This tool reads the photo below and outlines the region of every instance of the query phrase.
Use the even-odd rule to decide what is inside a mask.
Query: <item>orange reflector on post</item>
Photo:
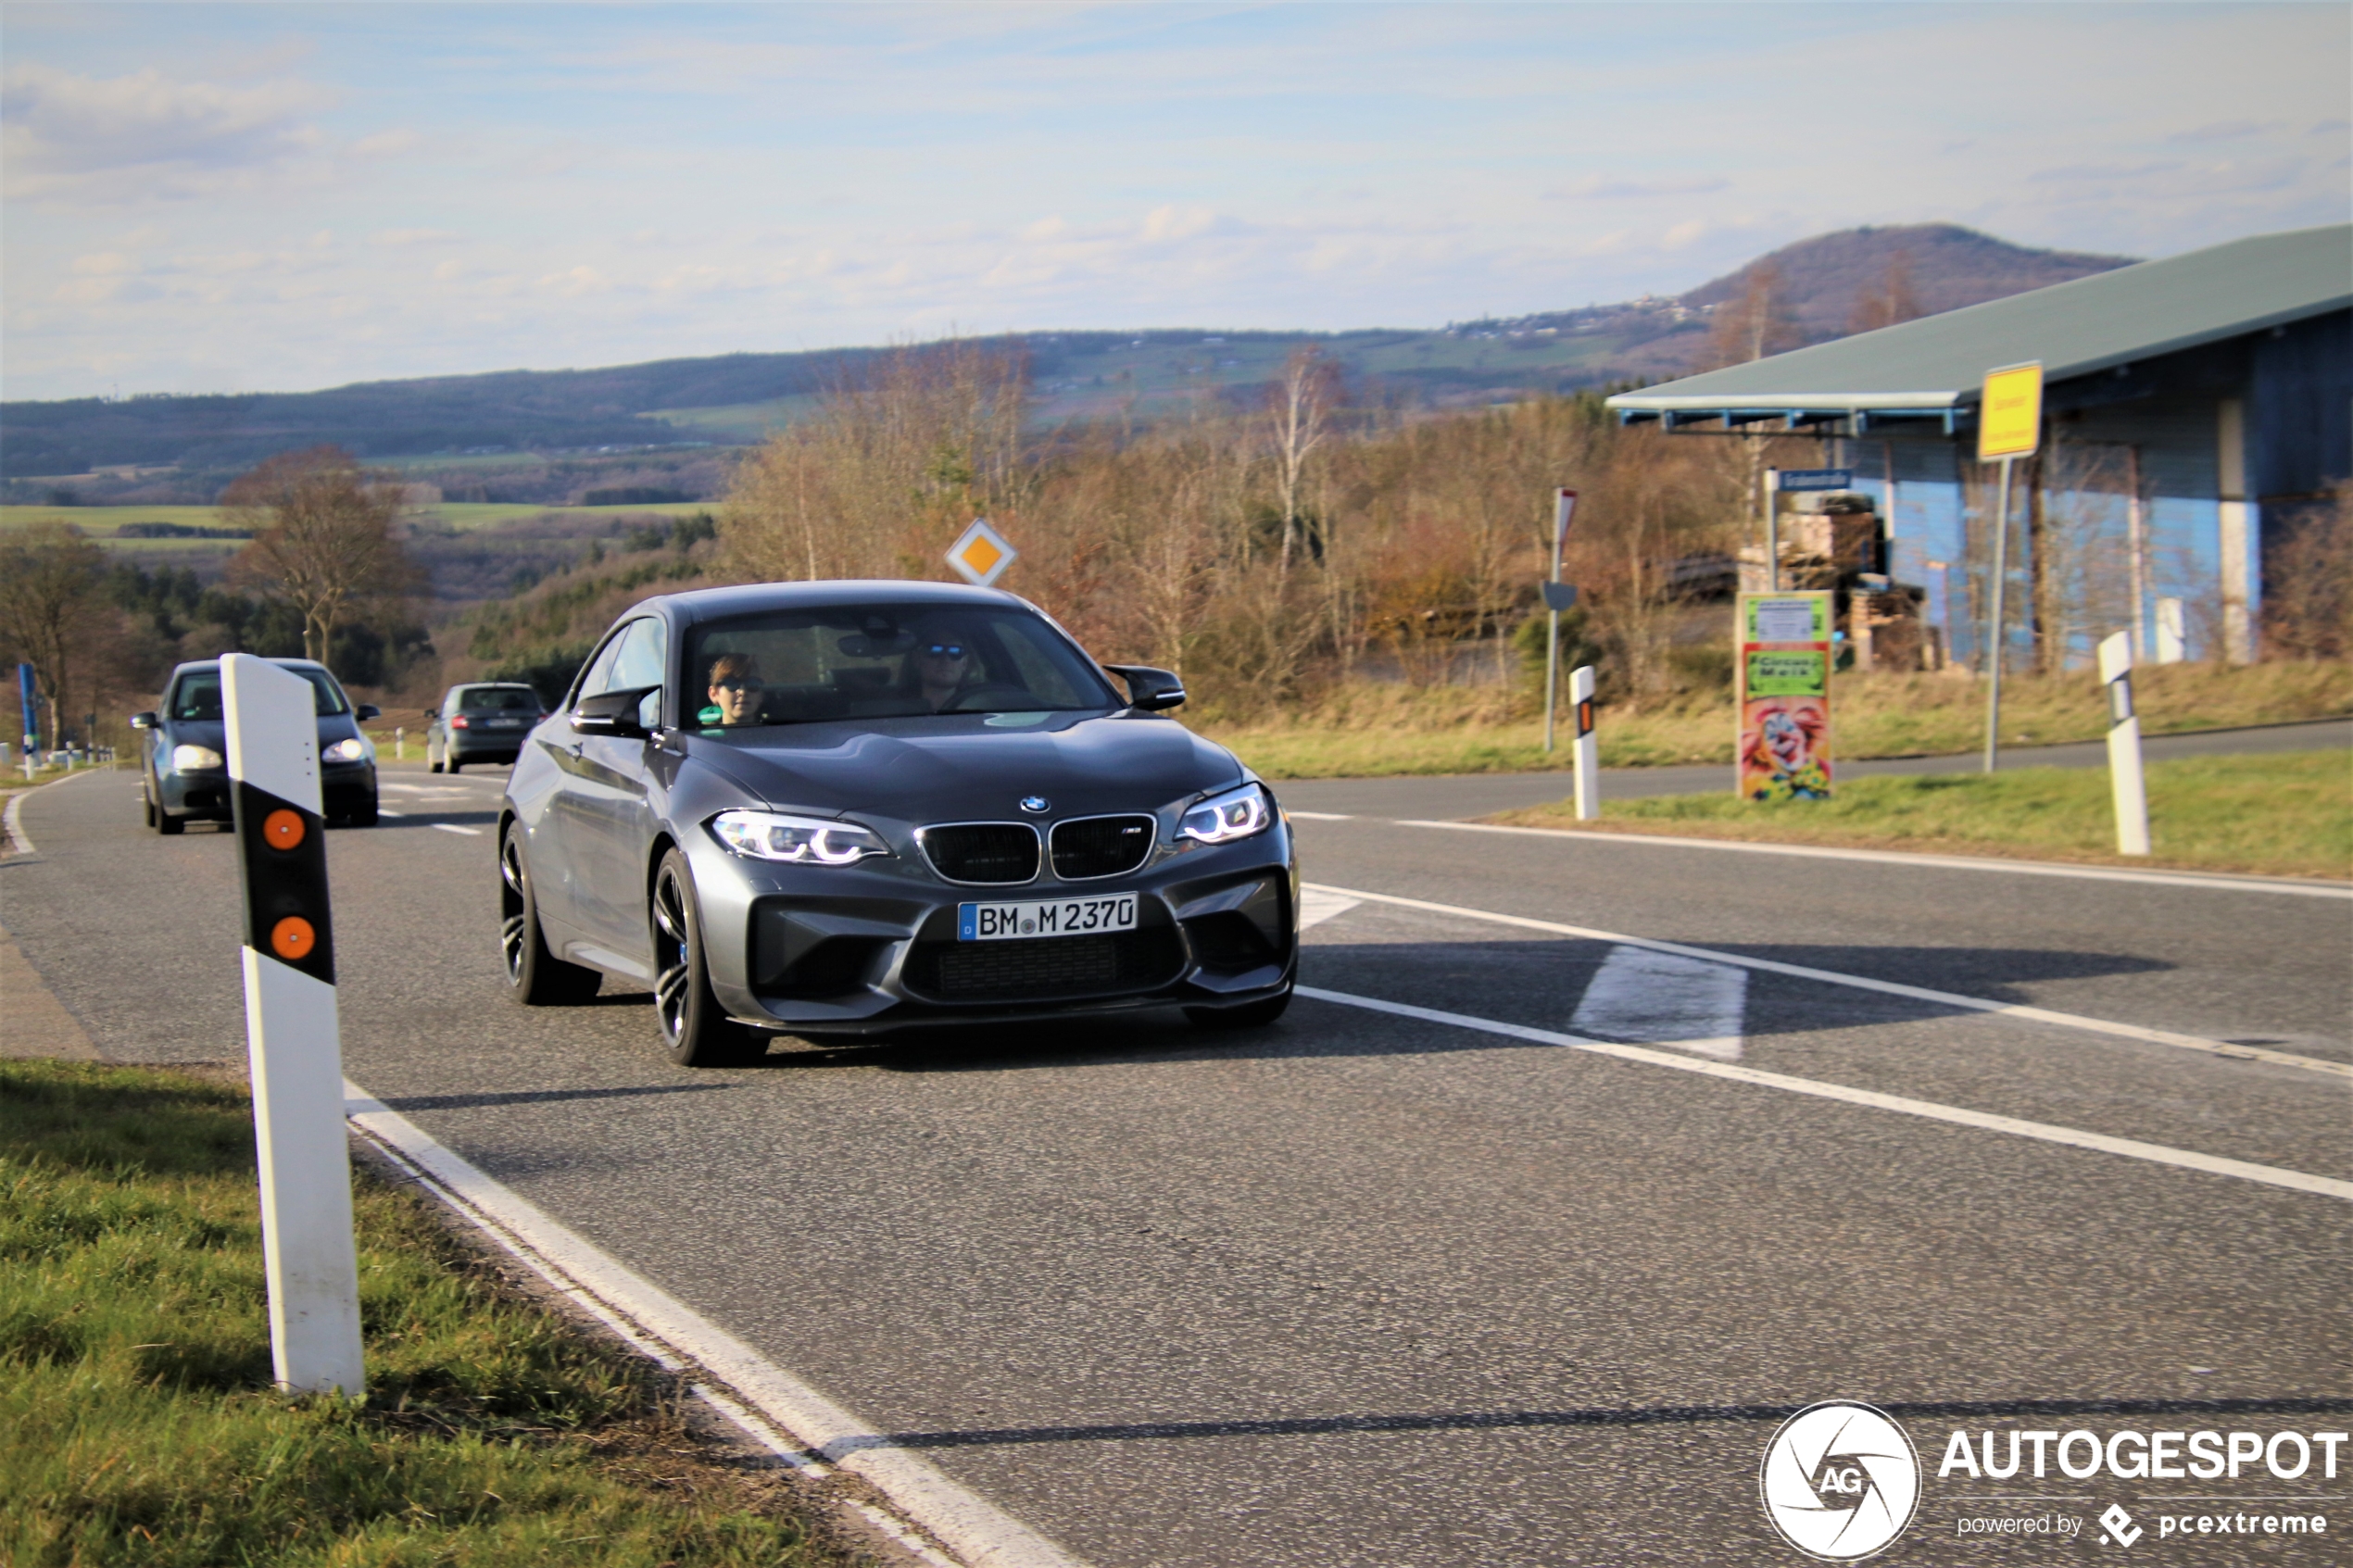
[[[300,814],[292,809],[282,809],[271,811],[266,818],[263,826],[264,837],[271,847],[282,851],[290,850],[301,844],[306,833],[305,825]]]
[[[271,941],[272,949],[277,956],[289,961],[299,961],[309,954],[315,943],[315,932],[309,922],[298,916],[289,916],[278,922],[271,929]]]

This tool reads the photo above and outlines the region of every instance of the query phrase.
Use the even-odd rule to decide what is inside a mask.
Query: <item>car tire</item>
[[[443,762],[433,759],[430,747],[428,747],[428,771],[436,774],[443,772]]]
[[[1184,1010],[1188,1021],[1199,1027],[1216,1029],[1239,1029],[1265,1027],[1275,1022],[1284,1014],[1292,998],[1292,990],[1288,986],[1278,996],[1234,1007],[1189,1007]]]
[[[454,775],[461,771],[461,763],[454,751],[446,751],[445,756],[446,760],[445,769],[447,773]]]
[[[175,835],[182,834],[185,828],[185,819],[175,817],[157,805],[155,813],[155,827],[159,834],[165,835]]]
[[[348,820],[352,827],[371,827],[377,825],[379,820],[380,801],[379,797],[371,796],[365,803],[351,813]]]
[[[157,810],[152,796],[143,787],[142,797],[145,814],[145,825],[150,828],[156,827],[157,821]]]
[[[690,871],[684,855],[673,847],[666,852],[657,871],[648,912],[656,964],[655,1000],[658,1022],[670,1060],[682,1065],[700,1068],[736,1065],[756,1059],[767,1050],[767,1036],[728,1019],[711,988],[704,957],[705,941]]]
[[[499,857],[502,961],[510,994],[522,1005],[535,1007],[580,1005],[596,997],[603,978],[598,971],[559,960],[547,948],[536,913],[534,887],[522,856],[520,829],[510,822],[502,834]]]

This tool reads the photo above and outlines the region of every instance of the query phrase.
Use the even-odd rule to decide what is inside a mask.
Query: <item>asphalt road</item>
[[[666,1063],[642,996],[535,1012],[505,1001],[497,967],[492,842],[498,772],[441,778],[389,768],[384,824],[331,834],[347,1073],[432,1135],[997,1504],[1098,1566],[1799,1563],[1757,1505],[1758,1458],[1782,1413],[1831,1398],[1893,1408],[1928,1463],[1919,1517],[1885,1562],[2080,1562],[2112,1501],[2148,1525],[2184,1493],[2326,1514],[2332,1536],[2353,1530],[2353,1474],[2184,1482],[1937,1477],[1954,1428],[2345,1430],[2353,1419],[2353,1229],[2341,1197],[1331,1002],[1302,1000],[1272,1030],[1214,1036],[1168,1019],[834,1050],[790,1043],[753,1068],[698,1073]],[[2220,1039],[2324,1063],[2353,1060],[2353,901],[2236,885],[2174,886],[1406,827],[1364,819],[1300,823],[1309,881]],[[1322,990],[1562,1035],[1652,1042],[1656,1051],[2326,1178],[2353,1179],[2353,1098],[2342,1074],[2215,1054],[1453,914],[1321,894],[1302,973]],[[0,922],[102,1051],[122,1060],[215,1059],[242,1053],[233,840],[200,827],[171,840],[142,831],[131,773],[84,776],[28,799],[35,856],[0,864]],[[2194,1563],[2342,1561],[2334,1541],[2158,1537],[2138,1552]],[[1963,1517],[2045,1513],[2078,1519],[2080,1538],[1958,1537]]]
[[[1284,784],[1284,800],[1294,809],[1409,820],[1465,820],[1567,798],[1573,789],[1568,773],[1556,771],[1294,781]],[[2145,759],[2155,761],[2186,757],[2353,747],[2353,720],[2338,719],[2148,737],[2144,744]],[[1604,799],[1731,791],[1734,770],[1729,764],[1604,769],[1601,784]],[[1972,755],[1843,760],[1836,765],[1840,777],[1976,771],[1982,758]],[[2004,767],[2107,767],[2106,742],[2007,747],[2000,757]]]

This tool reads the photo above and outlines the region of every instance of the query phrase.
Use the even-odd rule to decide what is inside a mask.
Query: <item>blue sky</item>
[[[2026,244],[2157,257],[2264,231],[2346,220],[2353,205],[2353,12],[2343,5],[1904,4],[1293,6],[9,5],[0,11],[6,117],[0,120],[0,364],[6,397],[307,388],[366,380],[1050,328],[1414,326],[1683,290],[1789,240],[1853,224],[1956,220]]]

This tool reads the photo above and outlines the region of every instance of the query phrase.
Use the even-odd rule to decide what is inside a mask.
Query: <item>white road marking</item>
[[[453,1152],[354,1084],[346,1081],[346,1117],[362,1134],[422,1177],[434,1195],[633,1343],[673,1368],[687,1363],[710,1374],[743,1411],[774,1430],[761,1440],[774,1449],[781,1436],[799,1453],[854,1473],[883,1494],[902,1515],[948,1547],[970,1568],[1086,1568],[1082,1561],[948,1477],[916,1453],[892,1447],[884,1436],[658,1286],[632,1271]]]
[[[1310,821],[1343,821],[1353,820],[1351,814],[1330,813],[1286,809],[1285,815],[1289,818]]]
[[[472,836],[480,836],[483,831],[479,829],[446,823],[435,822],[429,825],[439,831]]]
[[[2353,899],[2353,885],[2203,873],[2145,872],[2018,860],[1687,837],[1542,828],[1437,820],[1396,820],[1392,825],[1579,840],[1587,843],[1614,841],[1652,846],[1860,861],[1882,865],[1922,866],[2003,873],[2347,899]]]
[[[1924,1001],[1954,1009],[1992,1013],[2120,1037],[2353,1079],[2353,1063],[2308,1057],[2018,1004],[2013,1004],[1621,934],[1371,892],[1302,884],[1302,888],[1428,911],[1616,944]]]
[[[1361,900],[1318,890],[1303,890],[1297,924],[1302,932],[1358,906]]]
[[[1608,1043],[1555,1032],[1301,985],[1298,997],[1546,1045],[1558,1046],[1627,1060],[2105,1153],[2353,1201],[2353,1183],[2153,1144],[1719,1062],[1670,1054],[1643,1047]]]
[[[379,815],[383,817],[398,819],[407,817],[407,813],[386,808],[379,807]]]
[[[19,855],[28,855],[35,852],[35,846],[21,825],[21,807],[24,800],[33,791],[28,790],[10,797],[4,813],[0,813],[0,825],[4,825],[6,834],[13,847],[13,852]]]
[[[1571,1029],[1617,1039],[1663,1045],[1727,1061],[1740,1060],[1743,1052],[1747,972],[1737,967],[1621,945],[1614,947],[1588,986],[1571,1022]]]

